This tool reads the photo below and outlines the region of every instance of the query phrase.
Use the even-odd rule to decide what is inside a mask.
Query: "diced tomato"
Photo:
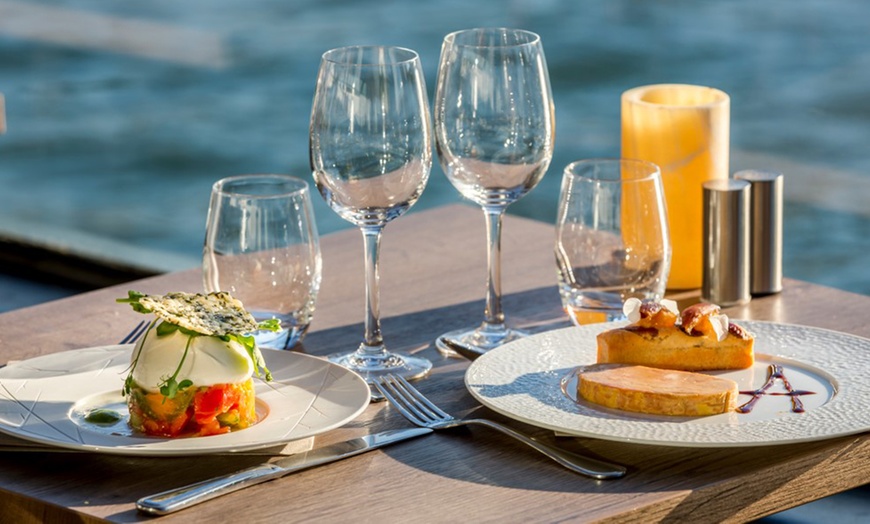
[[[157,418],[146,415],[138,405],[130,404],[131,423],[136,428],[150,435],[172,437],[178,436],[182,431],[189,419],[189,415],[184,411],[180,412],[169,418]]]
[[[128,399],[131,426],[150,435],[176,437],[184,435],[203,436],[226,433],[234,429],[242,429],[248,427],[256,422],[253,382],[249,380],[241,384],[222,384],[186,390],[172,399],[165,398],[158,393],[146,392],[140,389],[135,389]]]
[[[200,426],[198,432],[201,436],[228,432],[230,428],[226,426],[222,427],[217,419],[218,416],[238,408],[240,393],[238,388],[222,384],[213,386],[197,393],[194,399],[194,420]]]
[[[228,396],[228,388],[223,384],[219,384],[198,392],[194,398],[194,403],[195,417],[198,422],[216,415],[216,413],[221,412],[225,410]]]
[[[146,434],[170,437],[175,437],[180,435],[189,418],[186,413],[183,413],[172,419],[166,420],[144,419],[143,424]]]

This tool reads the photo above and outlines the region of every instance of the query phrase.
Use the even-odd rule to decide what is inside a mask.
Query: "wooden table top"
[[[442,432],[261,484],[161,518],[160,522],[244,522],[353,521],[362,522],[487,520],[492,521],[747,521],[861,485],[870,477],[870,433],[811,443],[736,449],[702,449],[629,444],[586,438],[558,439],[558,445],[629,466],[629,474],[621,480],[596,481],[570,473],[541,456],[483,427],[463,432]],[[436,363],[432,373],[417,386],[450,413],[464,414],[478,406],[462,384],[467,361],[442,357],[432,344],[440,333],[482,320],[486,269],[483,215],[477,208],[455,205],[410,214],[388,225],[382,239],[381,304],[383,334],[390,349],[416,352]],[[135,522],[155,519],[137,513],[133,503],[140,497],[255,465],[265,458],[249,456],[207,456],[184,458],[124,457],[88,453],[0,452],[0,513],[7,522]],[[128,307],[113,302],[130,288],[145,292],[200,291],[200,271],[190,270],[108,288],[0,315],[0,363],[84,347],[112,344],[142,318]],[[556,289],[552,225],[507,216],[502,237],[504,308],[510,324],[539,331],[568,326]],[[359,232],[348,230],[322,237],[323,281],[312,328],[300,351],[320,356],[357,346],[363,335],[363,250]],[[870,337],[870,297],[786,279],[784,291],[727,311],[732,318],[766,320],[814,326]],[[385,403],[373,403],[352,423],[314,438],[314,447],[381,430],[410,425]],[[552,443],[557,440],[551,432],[513,421],[483,409],[476,412],[500,420]],[[697,297],[688,292],[678,297],[689,303]]]

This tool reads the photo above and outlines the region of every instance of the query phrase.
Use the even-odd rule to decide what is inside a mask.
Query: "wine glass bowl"
[[[330,207],[344,219],[360,227],[383,225],[407,211],[419,198],[425,187],[431,167],[431,143],[429,114],[419,59],[415,51],[403,48],[370,46],[356,46],[329,50],[323,57],[310,127],[310,145],[313,174],[318,189]]]
[[[328,51],[323,56],[319,70],[310,123],[310,160],[316,186],[328,205],[342,218],[356,225],[362,232],[365,252],[366,312],[364,340],[356,350],[332,355],[330,359],[358,372],[370,383],[385,374],[391,373],[414,379],[427,374],[433,364],[424,358],[387,351],[381,334],[379,314],[378,267],[380,235],[385,225],[406,212],[419,198],[427,183],[432,161],[430,116],[420,59],[416,52],[404,48],[384,46],[351,46]]]
[[[452,339],[483,352],[526,334],[506,326],[501,306],[500,256],[501,219],[508,205],[521,198],[537,185],[546,172],[552,157],[555,128],[554,107],[544,54],[539,35],[528,31],[504,28],[479,28],[454,32],[445,37],[442,47],[435,98],[435,132],[438,157],[445,175],[462,196],[481,206],[486,217],[488,249],[488,273],[485,318],[479,327],[450,332],[438,339],[437,345],[442,354],[455,355],[453,351],[440,341],[444,338]]]

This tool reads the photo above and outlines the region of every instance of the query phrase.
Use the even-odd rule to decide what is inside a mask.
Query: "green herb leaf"
[[[174,398],[178,390],[178,386],[179,386],[174,377],[169,377],[160,388],[160,392],[164,397],[169,398]]]
[[[179,326],[165,321],[158,324],[156,332],[157,336],[161,337],[173,334],[174,333],[179,330]]]
[[[192,380],[186,379],[179,383],[174,376],[167,379],[160,388],[160,391],[163,396],[170,399],[174,398],[179,392],[193,385]]]
[[[122,392],[122,395],[125,396],[129,395],[132,389],[133,383],[134,383],[132,373],[132,367],[125,380],[124,385]]]
[[[261,377],[261,369],[262,371],[262,378],[267,381],[271,381],[273,378],[270,371],[266,366],[262,355],[256,345],[255,338],[251,335],[247,335],[229,334],[225,336],[229,340],[235,340],[243,346],[247,352],[254,366],[254,370],[258,378]]]
[[[272,318],[265,320],[261,321],[258,325],[258,329],[262,330],[266,330],[270,331],[277,332],[281,330],[281,321],[276,318]]]
[[[121,303],[129,303],[136,312],[147,314],[152,312],[152,310],[146,307],[139,302],[141,298],[146,296],[145,294],[135,291],[129,289],[127,298],[122,298],[116,299],[116,302]]]
[[[159,385],[159,392],[166,398],[173,399],[180,390],[181,390],[192,385],[192,381],[186,379],[179,383],[177,382],[177,378],[187,357],[194,336],[189,336],[182,356],[176,369],[172,375],[164,380],[164,382]]]

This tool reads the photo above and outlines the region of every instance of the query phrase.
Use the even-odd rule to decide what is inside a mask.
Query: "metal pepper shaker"
[[[780,173],[771,171],[750,170],[736,172],[733,178],[748,181],[751,185],[751,210],[750,214],[751,230],[751,254],[751,294],[756,295],[774,294],[782,291],[783,195],[784,176]]]
[[[744,180],[726,179],[718,179],[703,183],[703,233],[704,237],[703,268],[701,299],[725,307],[743,304],[750,302],[750,183]]]

